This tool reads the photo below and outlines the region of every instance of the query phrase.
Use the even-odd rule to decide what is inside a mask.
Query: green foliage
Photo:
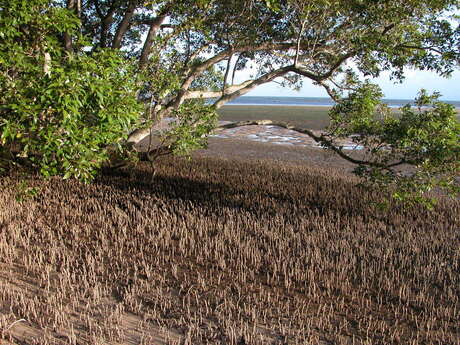
[[[126,156],[125,145],[128,134],[142,125],[147,127],[166,117],[175,117],[174,125],[161,139],[176,154],[183,155],[206,145],[206,137],[216,124],[215,108],[196,98],[205,95],[216,98],[215,107],[250,90],[252,86],[283,78],[282,85],[299,88],[304,76],[324,87],[338,101],[331,113],[331,126],[323,144],[345,157],[335,140],[351,136],[357,145],[362,145],[366,156],[355,171],[373,186],[389,186],[395,199],[423,201],[427,192],[439,187],[454,194],[458,193],[459,155],[459,127],[453,108],[438,101],[438,95],[421,94],[417,101],[417,108],[403,107],[398,116],[381,103],[382,91],[372,83],[362,82],[358,76],[375,77],[387,70],[395,80],[403,80],[405,68],[426,69],[448,76],[457,68],[460,60],[460,29],[448,15],[459,9],[458,0],[391,0],[374,1],[352,0],[235,0],[165,1],[97,0],[84,2],[80,10],[73,7],[74,1],[52,0],[0,0],[0,173],[19,167],[27,167],[46,176],[59,176],[90,181],[104,162]],[[249,67],[254,70],[250,79],[238,85],[234,74]],[[142,135],[134,132],[130,145]],[[347,69],[351,61],[355,70]]]
[[[268,8],[274,11],[279,11],[280,9],[280,5],[278,0],[265,0],[265,2]]]
[[[352,136],[355,143],[364,147],[366,155],[372,158],[364,164],[360,164],[355,170],[358,175],[365,178],[369,184],[390,189],[394,198],[399,201],[423,203],[431,207],[433,200],[426,196],[429,191],[440,189],[454,196],[460,194],[460,189],[458,177],[460,172],[460,124],[457,119],[457,114],[453,106],[438,101],[439,94],[428,95],[426,91],[422,90],[415,102],[416,108],[408,105],[401,108],[399,112],[393,112],[380,102],[381,92],[375,85],[366,83],[333,108],[330,114],[332,119],[329,131],[337,137]]]
[[[39,193],[40,191],[41,190],[37,187],[32,187],[25,181],[21,181],[18,185],[17,183],[15,190],[16,190],[15,197],[16,201],[19,202],[23,202],[27,200],[35,198]]]
[[[77,178],[86,182],[91,181],[101,164],[109,158],[109,147],[119,144],[136,125],[142,109],[136,100],[137,85],[133,67],[119,52],[104,50],[91,53],[66,53],[58,38],[59,32],[76,30],[79,22],[68,10],[51,7],[49,1],[35,0],[30,2],[18,1],[8,1],[9,7],[1,3],[0,48],[0,146],[1,167],[5,170],[21,165],[37,170],[45,177],[59,175],[65,178]],[[81,39],[74,44],[85,44]]]
[[[169,147],[174,155],[187,156],[194,150],[206,147],[208,134],[217,126],[217,113],[214,108],[202,99],[190,99],[170,111],[164,112],[170,117],[174,117],[172,128],[163,134],[160,141]],[[184,61],[184,57],[179,48],[171,48],[164,51],[154,51],[151,55],[147,69],[141,73],[145,87],[142,91],[143,97],[149,104],[145,120],[146,125],[155,123],[155,110],[159,113],[166,108],[159,105],[167,100],[173,100],[181,92],[181,88],[188,61]],[[212,66],[195,78],[188,90],[198,90],[209,89],[214,91],[222,89],[222,72]],[[160,37],[156,42],[161,46],[163,41]],[[195,61],[193,65],[198,65],[201,61]]]
[[[218,115],[212,106],[206,105],[201,101],[192,101],[184,104],[174,113],[176,120],[171,130],[166,134],[164,139],[170,142],[170,147],[175,155],[187,155],[194,150],[206,147],[207,143],[207,135],[216,127]]]

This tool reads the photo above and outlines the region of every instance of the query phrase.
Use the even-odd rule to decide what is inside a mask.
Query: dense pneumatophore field
[[[432,213],[421,208],[377,211],[373,205],[378,196],[356,186],[356,181],[338,171],[279,165],[274,163],[252,163],[203,158],[191,161],[168,158],[160,163],[154,180],[148,166],[141,166],[133,173],[105,173],[92,185],[54,179],[44,182],[34,178],[29,182],[42,188],[40,195],[19,203],[15,200],[17,177],[7,177],[0,182],[0,344],[281,344],[460,344],[460,202],[443,200]]]

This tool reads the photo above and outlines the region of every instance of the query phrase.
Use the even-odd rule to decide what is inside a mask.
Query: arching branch
[[[346,154],[340,147],[335,144],[323,134],[317,135],[311,130],[294,126],[288,123],[280,121],[264,120],[252,120],[250,121],[242,121],[229,123],[218,126],[215,130],[221,130],[253,125],[268,125],[280,127],[294,131],[299,133],[306,134],[319,144],[333,151],[342,158],[356,165],[363,165],[387,169],[408,163],[403,160],[386,165],[381,163],[356,159]]]
[[[271,81],[276,78],[282,76],[292,70],[292,66],[285,66],[287,67],[280,68],[266,74],[237,89],[233,92],[222,95],[214,104],[214,108],[218,109],[228,102],[232,100],[245,94],[258,86]]]

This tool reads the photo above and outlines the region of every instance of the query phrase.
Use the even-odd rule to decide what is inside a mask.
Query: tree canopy
[[[174,117],[177,121],[150,152],[186,153],[205,144],[207,135],[216,127],[216,109],[262,84],[278,79],[287,87],[299,88],[306,78],[323,87],[337,104],[330,112],[331,126],[320,137],[309,131],[303,131],[324,146],[357,165],[356,172],[369,183],[393,188],[394,196],[401,199],[421,200],[424,193],[437,186],[458,194],[458,174],[460,170],[459,126],[454,108],[438,101],[439,95],[422,92],[417,99],[418,108],[404,107],[396,117],[381,102],[382,94],[379,88],[368,81],[388,70],[395,81],[403,81],[406,68],[432,71],[447,77],[460,65],[460,29],[458,22],[459,0],[177,0],[66,0],[0,0],[0,166],[5,170],[18,166],[28,166],[47,176],[60,175],[89,181],[101,165],[115,155],[127,153],[134,144],[150,133],[150,126],[164,117]],[[338,138],[353,135],[353,140],[365,147],[366,159],[358,160],[351,157],[336,143]],[[239,71],[253,69],[252,78],[238,82]],[[402,165],[412,167],[403,171],[399,169]]]

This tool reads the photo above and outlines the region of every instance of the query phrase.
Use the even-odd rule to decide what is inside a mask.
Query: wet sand
[[[323,129],[329,125],[329,121],[328,112],[331,107],[321,106],[267,106],[245,105],[227,105],[218,110],[220,120],[227,121],[260,120],[268,119],[269,120],[286,121],[296,126],[317,130]]]
[[[307,135],[274,126],[247,126],[215,132],[209,139],[208,148],[194,152],[192,156],[216,156],[228,159],[261,160],[272,160],[292,164],[306,164],[321,167],[335,167],[343,171],[349,172],[353,169],[354,165],[344,160],[333,153],[321,148]],[[228,121],[259,120],[267,119],[285,121],[297,126],[318,131],[323,129],[328,125],[329,121],[327,114],[331,107],[313,106],[263,106],[241,105],[228,105],[219,110],[221,123]],[[363,154],[350,142],[341,142],[348,149],[348,153],[355,157],[359,157]],[[145,146],[149,139],[145,137],[140,146]],[[460,109],[456,109],[458,113],[460,121]]]
[[[253,141],[234,138],[222,139],[224,138],[210,138],[206,149],[197,150],[191,155],[194,157],[217,157],[229,160],[268,161],[277,162],[282,165],[293,165],[312,166],[320,168],[333,168],[338,169],[346,174],[351,173],[355,166],[341,158],[332,152],[320,148],[310,147],[304,147],[289,145],[280,145],[269,143],[264,143]],[[361,154],[357,151],[353,151],[351,155],[358,158]]]

